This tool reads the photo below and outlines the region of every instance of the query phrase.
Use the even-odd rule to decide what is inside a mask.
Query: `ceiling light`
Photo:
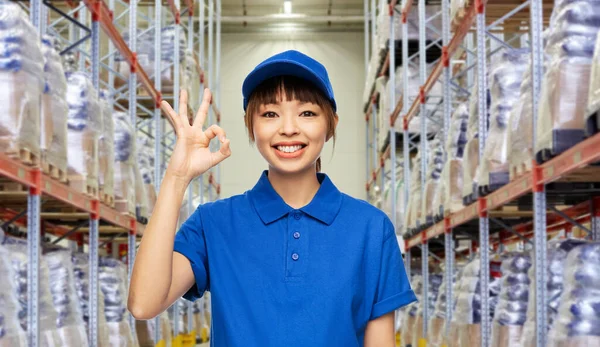
[[[284,12],[286,14],[291,14],[292,10],[292,4],[291,0],[285,0],[283,4]]]

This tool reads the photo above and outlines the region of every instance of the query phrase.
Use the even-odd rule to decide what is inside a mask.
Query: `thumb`
[[[230,140],[228,139],[223,139],[219,151],[212,153],[211,154],[211,158],[212,166],[215,166],[227,158],[231,155],[230,144]]]

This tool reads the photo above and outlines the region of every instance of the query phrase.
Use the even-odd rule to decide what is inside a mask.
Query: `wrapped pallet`
[[[137,161],[141,177],[141,181],[145,186],[147,205],[147,212],[149,216],[152,212],[156,199],[156,192],[154,184],[154,142],[151,138],[144,136],[137,136]],[[135,182],[138,182],[137,177]]]
[[[109,345],[114,346],[131,347],[138,346],[132,334],[128,319],[128,312],[126,307],[127,295],[127,270],[125,264],[114,258],[101,257],[99,271],[99,286],[104,295],[104,312],[99,312],[104,314],[109,333]]]
[[[433,224],[440,215],[440,206],[442,191],[442,182],[441,177],[444,164],[444,153],[443,144],[437,136],[429,142],[428,147],[429,156],[428,160],[425,191],[424,198],[422,199],[421,212],[422,222],[426,225]]]
[[[75,288],[75,284],[74,271],[70,251],[62,248],[49,248],[43,256],[48,265],[49,273],[49,283],[50,291],[55,308],[57,312],[57,318],[55,326],[60,340],[60,346],[69,347],[81,347],[88,346],[88,338],[81,310]]]
[[[446,336],[446,324],[447,318],[446,311],[449,303],[446,294],[446,287],[447,283],[446,278],[446,272],[444,271],[441,284],[439,288],[439,292],[428,326],[428,334],[427,341],[428,346],[435,347],[447,346],[449,342],[448,336]],[[456,302],[456,297],[457,279],[460,275],[458,270],[455,266],[453,273],[452,284],[453,282],[453,294],[454,292],[452,303]]]
[[[470,100],[468,125],[467,128],[467,143],[465,147],[463,161],[463,188],[462,192],[463,200],[463,204],[467,205],[473,202],[475,195],[476,197],[478,183],[477,181],[479,165],[479,111],[477,99],[475,97]],[[478,94],[478,84],[476,82],[471,92],[473,96]],[[487,101],[486,105],[490,106],[490,95],[488,89],[487,97]],[[486,117],[489,117],[489,112],[486,112]]]
[[[417,303],[421,301],[422,285],[422,277],[419,273],[412,276],[411,283],[415,294],[417,298],[417,302],[411,304],[406,306],[404,309],[405,311],[405,319],[402,325],[401,340],[401,347],[407,347],[412,345],[412,342],[416,333],[415,329],[415,325],[417,318],[417,312],[418,310]]]
[[[439,293],[439,289],[442,283],[442,275],[438,273],[429,273],[428,289],[427,293],[423,293],[424,286],[421,287],[421,296],[418,302],[416,303],[417,307],[416,317],[413,329],[412,344],[414,346],[420,346],[419,341],[427,338],[423,334],[423,319],[425,306],[427,309],[429,314],[433,313],[435,309],[435,304]]]
[[[156,323],[155,319],[145,320],[140,320],[136,321],[136,330],[139,347],[153,347],[158,346],[171,347],[173,338],[167,312],[164,312],[159,315],[160,335],[160,341],[155,341],[155,335]]]
[[[564,288],[560,298],[559,308],[548,335],[548,347],[583,347],[600,345],[600,274],[597,270],[600,266],[600,242],[588,242],[573,249],[568,253],[565,264],[564,279]]]
[[[514,104],[518,103],[523,75],[530,61],[529,49],[504,50],[491,68],[490,75],[490,93],[491,97],[489,129],[482,158],[479,165],[477,181],[480,187],[485,188],[488,193],[496,190],[509,182],[508,144],[509,124]]]
[[[148,76],[153,76],[154,70],[154,65],[150,58],[153,53],[154,47],[154,29],[144,30],[138,28],[136,31],[136,57],[139,64]],[[128,79],[131,73],[131,68],[129,62],[117,51],[115,54],[115,63],[117,67],[117,70],[124,79],[119,78],[115,79],[115,86],[120,86],[128,83]],[[129,31],[127,30],[120,34],[125,42],[129,47]]]
[[[42,52],[44,56],[44,76],[45,84],[41,102],[41,140],[42,164],[45,172],[62,181],[66,180],[67,168],[67,117],[68,107],[66,99],[67,84],[60,56],[55,48],[58,44],[56,38],[47,35],[42,38]]]
[[[543,162],[563,152],[584,139],[585,135],[585,120],[594,50],[598,31],[600,27],[600,3],[590,0],[579,1],[561,1],[553,9],[553,20],[545,52],[548,56],[547,69],[543,78],[540,96],[538,119],[536,125],[537,135],[534,150],[537,162]]]
[[[385,100],[386,109],[389,113],[389,97],[392,86],[394,89],[396,104],[403,99],[403,73],[408,74],[408,93],[409,105],[413,103],[415,99],[419,97],[419,90],[421,85],[420,80],[420,73],[419,68],[409,64],[408,67],[398,66],[395,71],[395,87],[388,83],[386,87]],[[442,121],[442,114],[434,101],[439,101],[442,94],[442,85],[438,80],[433,86],[426,99],[426,111],[428,115],[427,127],[426,132],[432,134],[439,132]],[[417,114],[410,122],[408,126],[409,133],[416,134],[421,134],[421,115]],[[394,125],[396,132],[404,132],[402,118],[398,118]],[[388,133],[390,129],[390,122],[386,119],[383,130]],[[429,75],[435,64],[428,64],[426,68],[427,75]],[[396,105],[392,105],[395,109]],[[432,119],[435,121],[430,121]]]
[[[175,44],[175,31],[178,30],[178,25],[169,25],[161,28],[161,78],[163,91],[173,92],[172,91],[174,80],[174,72]],[[187,47],[186,35],[179,35],[179,58],[182,68],[179,69],[180,76],[180,80],[184,81],[185,61],[185,47]],[[151,53],[152,65],[155,58]]]
[[[100,90],[100,103],[103,128],[99,138],[99,150],[98,154],[99,164],[99,181],[100,199],[105,202],[114,201],[114,167],[115,163],[114,144],[114,120],[113,122],[112,100],[107,90]]]
[[[456,302],[451,324],[451,335],[449,347],[464,347],[479,346],[481,338],[481,323],[482,319],[492,320],[498,299],[498,295],[500,290],[500,279],[491,275],[489,281],[490,317],[482,317],[481,306],[482,306],[480,292],[480,262],[478,257],[468,263],[465,267],[457,288]]]
[[[74,286],[77,296],[84,323],[86,327],[86,331],[89,331],[89,306],[90,302],[89,291],[89,255],[84,253],[74,253],[71,258],[74,272]],[[108,336],[108,328],[104,312],[104,293],[99,289],[98,294],[98,347],[111,347]]]
[[[98,189],[98,140],[100,132],[103,128],[100,105],[97,90],[93,87],[92,82],[87,74],[80,72],[67,73],[67,96],[68,112],[67,119],[68,133],[67,131],[69,178],[70,183],[77,191],[95,195]]]
[[[405,221],[404,223],[406,232],[402,235],[406,238],[412,236],[413,231],[417,228],[417,224],[421,217],[421,176],[420,178],[421,169],[420,161],[421,159],[419,151],[414,158],[412,158],[411,172],[410,193],[408,200],[407,211],[405,215]]]
[[[548,321],[547,328],[550,329],[556,317],[564,287],[565,262],[570,251],[585,242],[580,240],[570,239],[564,240],[552,240],[548,242],[547,251],[547,268],[546,268],[548,308],[547,309],[547,317]],[[535,268],[531,267],[529,271],[530,285],[529,292],[529,298],[527,314],[527,319],[524,327],[520,347],[535,346],[536,336],[535,328],[536,324],[535,293]]]
[[[2,59],[0,63],[0,84],[2,88],[0,95],[0,102],[3,106],[3,110],[0,116],[0,151],[5,152],[20,158],[24,162],[31,165],[39,164],[40,153],[40,106],[44,82],[43,64],[44,60],[41,50],[40,39],[35,28],[31,24],[28,16],[15,1],[0,0],[0,48],[2,52]]]
[[[391,181],[386,181],[386,186],[383,193],[382,205],[382,209],[388,216],[391,219],[393,215],[392,206],[392,198],[395,202],[396,228],[397,231],[403,230],[404,204],[405,193],[404,190],[403,172],[401,168],[396,174],[397,180],[395,187],[395,197],[392,196],[391,187]],[[401,162],[402,158],[398,158],[398,162]]]
[[[467,125],[469,116],[468,107],[467,103],[461,103],[455,110],[452,115],[445,147],[447,157],[442,174],[442,180],[444,184],[442,203],[445,214],[459,211],[463,206],[462,199],[463,177],[463,158],[465,147],[467,141],[466,136]]]
[[[501,289],[492,324],[492,334],[491,347],[516,347],[520,344],[524,325],[526,320],[528,305],[530,281],[528,274],[532,264],[529,253],[523,252],[512,252],[503,256],[502,265],[502,270]]]
[[[20,323],[19,313],[22,312],[17,291],[18,282],[14,282],[15,274],[12,265],[11,257],[8,250],[0,243],[0,276],[3,280],[0,283],[0,301],[3,305],[0,305],[0,347],[27,347],[27,341],[26,332]],[[0,239],[4,237],[0,234]]]
[[[121,112],[113,112],[114,130],[115,159],[114,172],[114,183],[115,205],[116,209],[120,211],[131,215],[135,215],[136,205],[135,168],[136,155],[134,137],[134,128],[131,123],[129,116],[125,113]]]
[[[27,274],[28,262],[29,264],[27,241],[23,239],[19,239],[7,236],[4,240],[3,245],[7,252],[12,265],[11,277],[8,281],[12,281],[14,290],[19,303],[18,311],[19,323],[23,330],[27,332],[27,308],[29,300],[28,296],[27,287],[28,279]],[[39,298],[38,296],[39,332],[40,346],[62,346],[60,337],[57,331],[57,320],[59,317],[55,308],[50,289],[48,263],[41,257],[38,268],[39,274]]]
[[[523,81],[520,87],[520,94],[518,100],[513,108],[509,123],[509,127],[507,143],[508,143],[509,179],[512,180],[521,175],[529,170],[533,156],[532,130],[533,122],[532,114],[531,69],[528,67],[523,76]]]

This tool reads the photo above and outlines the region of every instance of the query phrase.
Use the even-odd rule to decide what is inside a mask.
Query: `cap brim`
[[[330,94],[327,88],[327,84],[316,74],[309,68],[295,61],[287,60],[276,61],[270,62],[258,67],[247,76],[242,86],[242,90],[244,97],[244,109],[246,111],[248,99],[253,90],[266,80],[273,77],[286,75],[289,76],[293,76],[307,80],[312,83],[324,93],[327,97]]]

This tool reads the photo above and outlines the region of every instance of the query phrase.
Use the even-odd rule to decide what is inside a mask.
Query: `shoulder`
[[[202,216],[208,216],[217,214],[221,214],[229,211],[242,209],[250,206],[248,202],[247,192],[242,194],[234,195],[229,197],[213,201],[203,203],[198,207],[197,211],[201,213]]]
[[[341,193],[342,197],[342,201],[341,216],[344,218],[351,218],[355,223],[368,226],[369,230],[379,230],[383,233],[380,235],[384,237],[389,237],[393,234],[395,234],[393,225],[387,214],[380,209],[371,204],[365,200],[356,198],[344,193]]]

